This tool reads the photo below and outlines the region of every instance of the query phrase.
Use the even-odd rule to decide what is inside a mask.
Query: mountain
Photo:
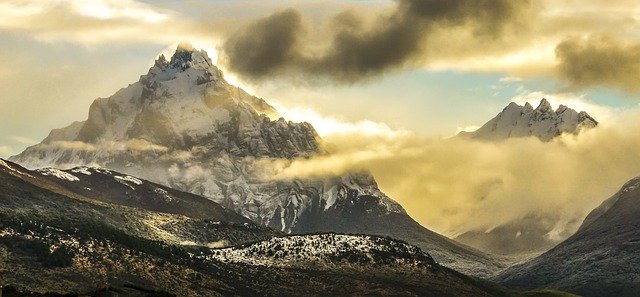
[[[557,233],[558,228],[558,224],[567,218],[560,216],[533,214],[529,214],[519,219],[513,220],[490,229],[486,230],[471,230],[455,236],[455,240],[468,245],[494,254],[515,257],[516,259],[529,258],[548,250],[562,241],[572,234],[566,234],[571,231],[567,230]]]
[[[581,130],[596,127],[599,123],[584,111],[578,112],[561,104],[555,112],[549,103],[544,97],[535,109],[527,102],[523,107],[513,102],[506,107],[495,117],[473,132],[460,132],[460,136],[474,139],[498,141],[510,138],[534,136],[543,141],[549,141],[555,137],[565,133],[577,133]]]
[[[536,288],[540,287],[561,289],[587,296],[640,296],[640,176],[626,183],[618,192],[589,214],[577,232],[566,240],[547,252],[527,262],[510,268],[499,275],[495,279],[510,287],[517,288]]]
[[[156,208],[165,203],[178,205],[175,212],[192,213],[198,218],[202,213],[183,210],[198,206],[196,196],[167,190],[169,199],[144,198],[154,184],[138,178],[100,169],[79,168],[68,171],[47,170],[31,171],[0,158],[0,287],[4,296],[37,296],[45,292],[67,296],[102,294],[106,291],[124,296],[230,296],[361,295],[430,296],[487,296],[506,295],[507,291],[465,276],[437,264],[431,256],[414,246],[388,238],[374,236],[326,234],[287,236],[248,222],[236,223],[197,218],[166,212],[150,211],[144,208]],[[92,186],[91,190],[81,191],[73,183]],[[105,184],[112,184],[105,193],[98,193]],[[122,182],[125,190],[110,188]],[[233,247],[220,248],[222,240]],[[232,219],[237,219],[230,213],[221,213]]]
[[[535,109],[528,103],[522,106],[512,102],[507,106],[495,117],[473,132],[462,132],[458,136],[483,141],[502,141],[510,138],[527,137],[536,137],[543,141],[549,141],[563,133],[576,134],[583,130],[596,127],[599,123],[584,111],[578,112],[563,105],[554,111],[548,101],[543,98]],[[489,229],[470,230],[455,237],[457,241],[482,250],[499,255],[513,256],[517,258],[526,258],[537,255],[551,248],[571,235],[571,228],[559,228],[559,226],[567,225],[566,218],[558,215],[542,214],[531,213],[523,217]],[[577,226],[580,221],[572,221],[567,223]]]
[[[29,168],[54,167],[97,166],[139,177],[180,190],[203,196],[260,224],[286,233],[335,232],[392,236],[416,245],[429,252],[440,263],[472,275],[487,276],[505,267],[504,263],[487,254],[455,242],[423,227],[411,218],[400,205],[380,191],[373,177],[367,173],[356,173],[312,179],[271,180],[271,164],[326,153],[314,128],[309,123],[292,123],[283,119],[271,120],[278,112],[265,101],[229,84],[220,70],[214,66],[205,51],[199,51],[182,44],[168,61],[161,55],[150,70],[136,82],[120,90],[110,97],[97,99],[90,107],[88,119],[51,132],[47,138],[10,159]]]

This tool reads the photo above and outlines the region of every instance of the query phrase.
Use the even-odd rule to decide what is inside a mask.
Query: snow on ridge
[[[365,262],[376,262],[382,254],[387,264],[414,265],[425,264],[429,266],[434,264],[429,256],[416,247],[411,245],[376,236],[329,234],[317,234],[315,235],[299,235],[273,238],[243,247],[233,247],[214,250],[212,255],[206,256],[205,259],[262,266],[277,266],[282,267],[289,266],[304,265],[304,261],[331,263],[336,263],[353,256]]]
[[[93,170],[99,173],[110,175],[112,174],[112,171],[109,170],[104,168],[96,167],[92,167]]]
[[[74,173],[78,173],[86,175],[91,175],[92,173],[90,172],[88,167],[84,167],[84,166],[82,167],[78,167],[71,170]]]
[[[34,178],[33,177],[33,176],[27,173],[21,171],[14,168],[4,161],[5,160],[0,159],[0,167],[4,167],[8,169],[12,175],[17,176],[16,174],[17,174]]]
[[[114,179],[122,184],[123,184],[129,187],[133,190],[135,190],[135,188],[130,184],[128,183],[132,183],[136,185],[140,185],[143,183],[142,180],[139,179],[132,176],[125,175],[127,176],[114,176]]]
[[[71,174],[58,169],[52,168],[45,168],[41,169],[36,170],[41,174],[47,176],[53,176],[63,180],[73,181],[77,181],[81,180],[77,177]]]
[[[166,201],[171,202],[169,201],[173,201],[174,197],[169,194],[166,190],[160,188],[156,188],[155,187],[154,192],[160,195],[162,195],[165,200]]]

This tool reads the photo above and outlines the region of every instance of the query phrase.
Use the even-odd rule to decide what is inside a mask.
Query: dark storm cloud
[[[229,39],[225,44],[225,52],[235,71],[255,77],[262,77],[291,63],[295,63],[298,58],[297,43],[299,36],[303,30],[301,17],[298,12],[292,9],[288,9],[274,14],[264,19],[258,21]]]
[[[249,79],[260,80],[275,74],[302,75],[319,78],[326,78],[339,83],[349,83],[368,78],[395,69],[410,65],[415,65],[426,60],[424,52],[425,41],[430,31],[443,27],[471,25],[476,37],[489,39],[499,37],[503,29],[522,9],[528,5],[528,1],[492,0],[399,0],[393,10],[379,16],[368,26],[363,18],[354,12],[346,11],[334,17],[329,28],[328,45],[321,53],[310,51],[305,34],[310,31],[305,29],[304,22],[299,12],[291,9],[276,13],[266,18],[259,20],[236,33],[225,42],[223,49],[223,60],[231,70]]]
[[[556,47],[556,55],[559,61],[558,72],[561,77],[574,86],[581,87],[602,86],[622,89],[627,92],[634,93],[640,92],[640,43],[629,43],[604,35],[585,38],[570,38],[565,40]]]

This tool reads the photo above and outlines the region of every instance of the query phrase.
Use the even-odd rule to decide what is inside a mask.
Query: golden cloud
[[[263,178],[276,179],[311,178],[369,169],[376,178],[382,190],[401,203],[413,217],[427,227],[451,236],[469,230],[485,230],[532,214],[567,219],[557,223],[558,233],[572,233],[586,214],[620,187],[627,180],[640,174],[640,136],[633,131],[640,123],[640,110],[633,110],[622,114],[610,123],[604,123],[598,127],[577,135],[564,135],[551,142],[542,142],[535,138],[510,139],[503,142],[484,142],[458,138],[439,140],[407,136],[401,139],[355,135],[325,138],[326,145],[332,153],[310,159],[284,160],[262,160]]]
[[[640,93],[640,42],[632,42],[626,41],[606,35],[593,35],[586,37],[573,37],[565,40],[556,47],[556,54],[559,61],[558,72],[561,78],[576,87],[584,87],[601,86],[617,88],[632,93]]]

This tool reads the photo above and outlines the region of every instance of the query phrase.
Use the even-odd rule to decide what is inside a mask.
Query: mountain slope
[[[535,109],[528,103],[522,106],[512,102],[506,107],[495,117],[474,132],[463,132],[459,134],[462,137],[468,137],[473,139],[497,141],[511,138],[533,136],[538,138],[543,141],[548,141],[564,133],[577,133],[582,129],[594,128],[599,123],[595,120],[584,111],[578,112],[561,104],[558,109],[554,111],[548,101],[543,98],[540,103]]]
[[[60,172],[52,179],[0,159],[0,287],[10,284],[26,291],[65,293],[80,293],[93,292],[100,287],[110,287],[112,292],[131,292],[131,288],[143,288],[137,291],[162,291],[181,296],[227,296],[232,295],[255,296],[336,295],[459,296],[491,296],[505,293],[440,266],[427,254],[416,247],[387,238],[328,234],[272,238],[274,232],[245,223],[236,225],[222,222],[197,227],[201,231],[183,229],[188,234],[220,231],[230,241],[234,241],[234,235],[244,234],[245,238],[234,242],[246,244],[231,248],[215,249],[179,242],[167,234],[180,229],[180,219],[196,222],[200,220],[110,203],[77,194],[65,187],[66,183],[57,184],[55,179],[77,180]],[[162,220],[173,220],[168,229]],[[144,222],[152,215],[152,225]]]
[[[183,215],[191,218],[216,220],[220,221],[240,223],[250,223],[250,220],[238,214],[223,207],[207,198],[193,194],[180,191],[148,181],[102,168],[92,167],[76,167],[65,171],[52,168],[43,168],[30,173],[34,175],[39,175],[75,193],[100,201],[144,209],[151,211]]]
[[[574,235],[547,252],[525,263],[512,267],[495,278],[506,285],[516,288],[531,288],[544,287],[561,289],[587,296],[640,296],[640,226],[640,178],[635,178],[624,185],[621,190],[589,214],[578,231]]]
[[[483,253],[461,245],[427,230],[410,218],[401,206],[379,190],[372,176],[366,173],[355,173],[311,180],[268,180],[269,164],[280,159],[302,158],[324,153],[317,134],[310,124],[269,119],[278,112],[263,100],[250,95],[226,82],[221,71],[212,64],[206,53],[181,45],[168,62],[162,55],[140,80],[119,91],[111,97],[98,99],[91,106],[88,119],[54,131],[41,143],[10,159],[29,168],[51,167],[70,168],[77,166],[96,165],[146,179],[180,190],[204,196],[260,224],[287,233],[303,233],[319,231],[358,232],[396,237],[418,245],[431,253],[438,262],[475,275],[487,276],[504,267],[502,263]]]

